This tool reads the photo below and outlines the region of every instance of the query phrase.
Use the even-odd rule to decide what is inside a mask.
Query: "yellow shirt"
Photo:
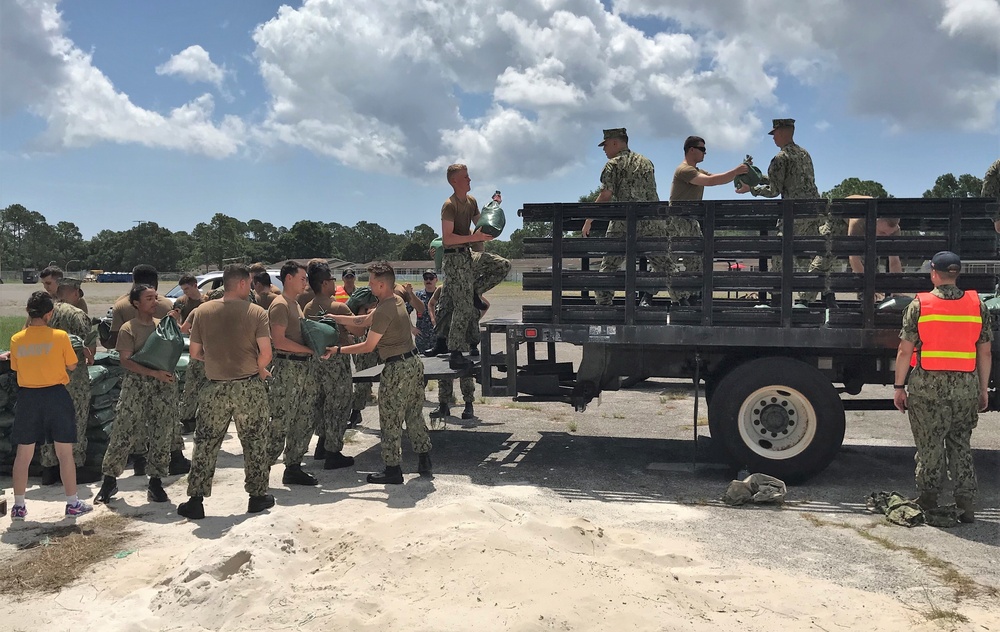
[[[30,326],[11,337],[11,368],[17,372],[18,386],[25,388],[42,388],[60,384],[66,385],[70,382],[66,367],[77,364],[77,357],[68,335],[65,331],[50,328],[46,326]]]

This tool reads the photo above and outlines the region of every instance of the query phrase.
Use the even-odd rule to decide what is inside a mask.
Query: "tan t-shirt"
[[[380,300],[375,310],[370,331],[381,334],[376,350],[382,359],[402,354],[413,350],[415,346],[411,330],[411,323],[405,307],[405,301],[394,293],[391,298]]]
[[[353,312],[348,308],[346,304],[335,301],[332,297],[322,296],[317,296],[310,301],[304,309],[304,316],[308,318],[323,314],[342,315],[352,316]],[[338,329],[340,333],[339,342],[342,346],[351,344],[347,330],[343,325],[338,325]]]
[[[202,345],[205,359],[205,371],[208,379],[216,381],[228,381],[246,378],[258,374],[257,361],[260,352],[257,342],[257,338],[270,338],[268,313],[260,306],[241,300],[232,301],[217,300],[206,302],[192,314],[191,341]]]
[[[269,292],[262,295],[255,295],[256,303],[266,311],[270,306],[274,299],[277,295],[273,293]]]
[[[306,291],[301,294],[297,297],[297,301],[300,307],[304,309],[309,302],[314,299],[316,295],[311,288],[307,288]]]
[[[138,318],[132,318],[121,326],[115,348],[120,353],[125,351],[129,351],[133,354],[141,349],[149,337],[155,330],[156,326],[160,320],[159,318],[153,318],[153,324],[147,325],[139,321]]]
[[[138,313],[135,307],[130,302],[127,294],[116,300],[112,309],[112,319],[111,332],[119,331],[126,322],[136,317]],[[158,319],[165,317],[167,313],[173,309],[173,302],[169,299],[158,295],[158,305],[154,313],[154,317]]]
[[[442,207],[440,219],[453,221],[453,233],[459,235],[471,235],[471,227],[473,218],[479,213],[478,203],[474,197],[468,194],[465,203],[456,200],[454,195],[446,200]],[[462,244],[456,247],[470,246],[472,250],[482,252],[485,247],[483,242],[476,242],[468,244]]]
[[[301,332],[301,325],[299,321],[303,316],[302,308],[296,302],[288,303],[283,295],[278,295],[272,302],[267,311],[270,324],[277,325],[285,327],[285,337],[290,340],[299,344],[305,344]]]
[[[692,180],[699,175],[712,175],[708,172],[683,161],[676,169],[673,177],[669,201],[701,201],[703,198],[705,187],[700,185],[692,184]]]
[[[181,322],[184,322],[191,313],[204,302],[204,299],[200,297],[196,300],[192,300],[187,295],[183,295],[175,300],[172,308],[180,310]]]

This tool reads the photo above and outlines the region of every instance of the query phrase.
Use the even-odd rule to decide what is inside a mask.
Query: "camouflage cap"
[[[767,134],[773,135],[775,131],[780,128],[785,128],[789,127],[794,129],[795,125],[795,119],[772,119],[772,126],[773,124],[772,130]]]
[[[940,251],[931,258],[931,270],[953,273],[958,273],[961,269],[961,261],[958,255],[950,251]]]
[[[614,128],[603,130],[603,137],[604,139],[598,146],[602,148],[607,140],[618,138],[627,139],[627,135],[626,128]]]
[[[80,291],[81,298],[84,294],[81,283],[79,279],[63,277],[58,282],[58,287],[71,287]]]
[[[352,268],[345,268],[342,272],[342,279],[345,278],[349,276],[356,277],[357,275],[356,271]]]

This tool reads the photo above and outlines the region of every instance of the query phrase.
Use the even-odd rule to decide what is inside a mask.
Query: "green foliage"
[[[25,315],[20,316],[0,316],[0,350],[10,350],[10,340],[13,334],[21,330],[25,323]]]
[[[579,203],[587,203],[594,202],[597,198],[600,192],[600,189],[594,189],[589,193],[585,195],[579,197]]]
[[[927,198],[972,197],[979,197],[982,191],[982,179],[970,174],[963,174],[957,178],[951,173],[940,175],[936,180],[933,188],[924,192],[922,197]]]
[[[844,180],[830,190],[822,194],[822,197],[835,199],[840,198],[844,198],[851,195],[867,195],[876,198],[887,198],[894,197],[887,193],[882,184],[871,180],[863,180],[853,177]]]

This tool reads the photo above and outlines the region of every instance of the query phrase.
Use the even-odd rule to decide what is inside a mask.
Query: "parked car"
[[[204,294],[222,286],[223,271],[215,271],[206,274],[197,276],[198,288]],[[272,285],[280,291],[284,287],[279,279],[280,269],[266,269],[270,276]],[[179,285],[175,285],[165,296],[172,299],[180,297],[184,292]]]

